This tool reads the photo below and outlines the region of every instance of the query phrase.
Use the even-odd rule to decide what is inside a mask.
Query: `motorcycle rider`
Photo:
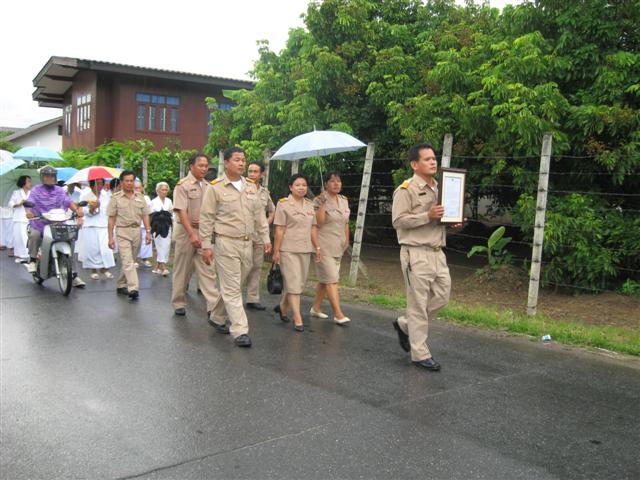
[[[36,273],[36,258],[38,250],[42,242],[42,236],[46,221],[35,218],[53,209],[70,209],[76,213],[78,226],[82,224],[83,211],[72,201],[63,188],[57,186],[57,171],[52,167],[47,165],[40,169],[40,174],[41,184],[32,189],[28,200],[33,204],[33,208],[27,209],[27,216],[30,220],[30,229],[28,245],[30,261],[27,265],[27,269],[29,273]],[[72,254],[72,263],[74,273],[72,283],[73,287],[83,288],[86,284],[77,274],[77,268]]]

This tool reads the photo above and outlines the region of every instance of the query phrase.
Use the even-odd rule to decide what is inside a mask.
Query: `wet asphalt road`
[[[301,334],[275,319],[272,313],[250,313],[252,350],[235,348],[229,336],[217,335],[206,322],[202,298],[191,292],[187,317],[174,317],[169,303],[170,281],[142,271],[141,299],[135,304],[114,293],[114,281],[92,281],[85,291],[74,291],[68,299],[59,296],[51,279],[41,288],[32,283],[25,271],[4,257],[1,261],[1,475],[2,479],[50,478],[275,478],[422,478],[519,479],[640,478],[640,363],[637,359],[617,358],[434,322],[431,329],[431,350],[444,367],[441,373],[427,373],[411,365],[391,327],[393,312],[354,306],[344,308],[353,320],[350,327],[338,327],[326,320],[306,319],[308,330]],[[272,307],[277,299],[265,294],[264,303]]]

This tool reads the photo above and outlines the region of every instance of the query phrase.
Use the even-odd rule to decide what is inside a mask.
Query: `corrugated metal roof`
[[[53,124],[62,122],[62,116],[58,116],[58,117],[40,122],[23,129],[19,129],[12,134],[6,137],[6,140],[11,141],[18,138],[22,137],[33,132]]]

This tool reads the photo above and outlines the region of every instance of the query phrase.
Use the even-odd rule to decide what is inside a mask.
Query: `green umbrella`
[[[0,177],[0,198],[2,206],[6,206],[13,192],[18,188],[16,184],[17,181],[20,176],[25,175],[30,176],[34,186],[40,183],[40,178],[38,170],[34,169],[29,169],[17,168],[6,173]]]

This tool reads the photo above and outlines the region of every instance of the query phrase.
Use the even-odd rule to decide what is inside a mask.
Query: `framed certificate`
[[[444,207],[444,214],[440,221],[443,224],[451,224],[462,223],[464,219],[465,193],[466,183],[466,170],[462,169],[446,168],[441,168],[441,178],[438,190],[438,203]]]

